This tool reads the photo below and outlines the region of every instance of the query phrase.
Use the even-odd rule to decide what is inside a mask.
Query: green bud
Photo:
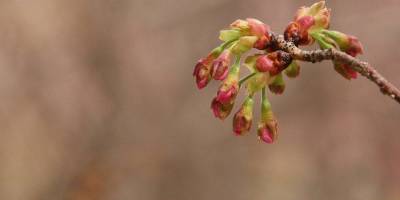
[[[235,55],[240,55],[248,51],[253,48],[254,45],[258,39],[258,37],[256,36],[242,36],[232,47],[232,53],[237,54]]]
[[[241,34],[240,30],[232,29],[230,30],[224,30],[220,31],[219,39],[225,42],[236,40],[240,38]]]
[[[287,76],[291,78],[294,78],[298,76],[300,72],[300,67],[297,61],[293,60],[291,63],[284,71]]]
[[[320,32],[322,30],[318,30],[310,33],[311,37],[316,40],[319,45],[321,49],[325,49],[336,48],[334,47],[338,45],[333,40],[328,37],[327,37]]]
[[[283,78],[282,73],[279,74],[273,77],[273,78],[268,86],[271,92],[275,94],[282,94],[284,92],[285,88],[285,83]]]
[[[349,44],[348,40],[348,36],[345,34],[338,31],[326,30],[321,30],[321,33],[327,37],[328,37],[337,43],[341,50],[346,49]]]

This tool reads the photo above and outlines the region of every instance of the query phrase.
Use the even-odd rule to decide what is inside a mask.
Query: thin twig
[[[341,51],[334,49],[317,50],[309,51],[303,50],[295,46],[292,42],[286,41],[282,35],[278,35],[272,34],[273,40],[278,48],[290,54],[295,59],[314,63],[316,62],[320,62],[324,60],[331,60],[339,62],[348,65],[353,69],[376,84],[380,89],[383,94],[387,95],[392,98],[400,104],[400,90],[383,77],[380,73],[366,62],[361,61]]]

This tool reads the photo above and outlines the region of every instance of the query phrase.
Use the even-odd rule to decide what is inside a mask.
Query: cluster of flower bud
[[[204,88],[212,79],[222,82],[211,104],[211,108],[215,116],[222,120],[229,116],[234,107],[235,101],[241,87],[245,85],[247,96],[233,118],[233,131],[238,135],[242,135],[251,129],[253,115],[254,95],[262,90],[261,111],[261,118],[257,127],[258,136],[262,142],[271,143],[277,138],[277,121],[271,110],[271,106],[266,96],[266,89],[275,94],[282,94],[286,88],[283,74],[290,78],[298,77],[300,71],[300,67],[297,61],[288,53],[277,48],[273,41],[270,27],[257,19],[249,18],[245,20],[237,20],[233,22],[228,30],[221,30],[219,37],[223,43],[211,51],[206,57],[199,60],[195,67],[193,74],[199,89]],[[293,42],[296,46],[313,44],[316,40],[321,49],[336,48],[354,57],[363,52],[361,44],[356,37],[329,30],[330,10],[325,7],[325,3],[322,1],[309,7],[301,7],[297,12],[293,21],[289,23],[284,33],[285,40]],[[355,78],[357,74],[350,67],[340,63],[334,63],[335,70],[348,79]],[[243,64],[251,73],[240,80],[241,60],[242,56],[253,48],[262,52],[247,56]]]
[[[363,53],[363,49],[362,45],[356,37],[342,33],[338,31],[329,30],[323,29],[318,32],[314,33],[314,37],[315,37],[321,49],[335,48],[340,50],[354,57],[358,55]],[[352,69],[347,65],[342,63],[334,62],[334,69],[342,76],[347,79],[353,79],[357,78],[357,72]]]
[[[308,45],[312,44],[315,40],[311,37],[311,33],[317,30],[329,28],[330,18],[330,10],[325,7],[325,1],[320,2],[316,3],[309,7],[301,7],[297,12],[295,16],[293,21],[289,23],[284,33],[285,39],[293,42],[297,45]]]
[[[308,45],[313,44],[315,40],[319,45],[321,49],[336,48],[354,57],[363,52],[363,49],[361,44],[356,37],[336,31],[328,30],[330,22],[330,9],[326,8],[324,0],[320,2],[316,3],[309,7],[301,7],[296,14],[293,21],[289,23],[284,33],[285,40],[291,41],[296,45]],[[346,79],[352,79],[357,78],[357,72],[353,70],[347,65],[342,63],[334,62],[334,69]]]

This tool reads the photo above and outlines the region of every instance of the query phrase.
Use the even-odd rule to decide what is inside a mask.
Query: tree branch
[[[282,35],[272,34],[272,40],[276,45],[280,49],[290,54],[295,59],[314,63],[316,62],[320,62],[324,60],[330,60],[337,61],[341,63],[349,65],[352,69],[356,71],[373,82],[379,87],[381,92],[385,95],[387,95],[399,103],[400,103],[400,90],[388,81],[375,69],[366,62],[361,61],[341,51],[334,49],[317,50],[309,51],[303,50],[295,46],[292,42],[286,41]]]

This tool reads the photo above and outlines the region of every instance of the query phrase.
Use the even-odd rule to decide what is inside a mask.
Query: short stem
[[[262,103],[266,98],[266,89],[264,86],[262,89]]]
[[[233,39],[231,40],[230,40],[222,44],[222,48],[225,49],[231,44],[238,39]]]
[[[248,75],[239,81],[239,87],[246,81],[250,78],[254,76],[256,73],[255,71],[254,73],[252,73]]]

